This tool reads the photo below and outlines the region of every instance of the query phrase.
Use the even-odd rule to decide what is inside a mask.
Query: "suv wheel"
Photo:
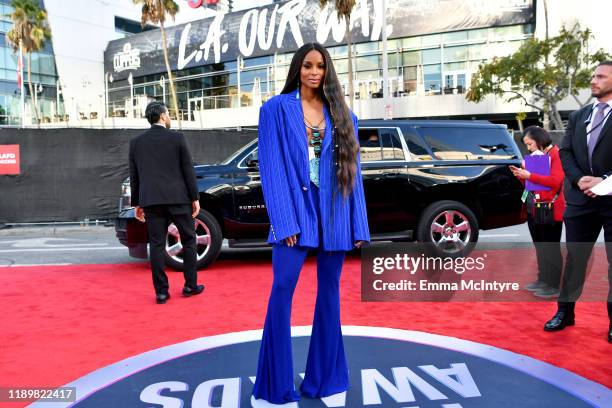
[[[423,243],[432,245],[436,255],[448,257],[459,257],[466,256],[470,253],[478,239],[479,230],[476,217],[472,211],[465,205],[459,202],[446,200],[433,203],[424,209],[420,219],[417,231],[417,240]]]
[[[222,240],[222,233],[219,224],[212,214],[205,210],[201,210],[195,219],[195,224],[197,248],[197,268],[200,269],[204,268],[211,264],[218,256],[221,250]],[[166,265],[174,269],[183,270],[183,249],[177,227],[172,222],[168,228],[168,232],[166,238],[165,255]]]

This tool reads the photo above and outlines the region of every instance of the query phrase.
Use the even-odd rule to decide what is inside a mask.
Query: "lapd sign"
[[[239,56],[246,58],[291,52],[307,42],[318,42],[328,46],[332,46],[346,43],[345,23],[338,21],[336,10],[331,6],[321,9],[318,0],[292,0],[233,13],[218,13],[215,17],[167,28],[169,55],[172,70],[180,70],[192,67],[235,60]],[[389,39],[469,29],[529,23],[535,19],[534,0],[387,0],[387,33]],[[126,79],[130,72],[137,77],[166,71],[160,33],[157,29],[110,42],[105,52],[105,72],[113,72],[113,77],[118,80]],[[383,26],[382,0],[358,0],[352,15],[352,36],[355,43],[380,40]],[[184,2],[180,5],[189,12],[188,2]]]
[[[283,405],[290,408],[359,407],[427,408],[508,407],[569,407],[612,406],[612,392],[602,385],[589,381],[570,372],[525,356],[464,340],[425,333],[375,327],[345,326],[343,330],[351,385],[347,392],[320,399],[303,398],[299,402]],[[173,345],[139,355],[98,370],[67,385],[76,389],[77,398],[75,403],[34,403],[32,407],[160,407],[169,408],[188,407],[211,408],[272,407],[251,397],[255,379],[257,359],[262,331],[258,330],[203,338]],[[302,382],[311,327],[292,328],[296,389]]]

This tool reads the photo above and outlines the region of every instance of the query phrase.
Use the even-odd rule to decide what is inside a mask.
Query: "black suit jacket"
[[[585,195],[579,188],[577,184],[580,178],[586,175],[601,177],[612,176],[612,117],[608,117],[603,127],[593,153],[592,160],[592,167],[589,163],[587,141],[587,120],[594,119],[590,115],[594,104],[590,104],[570,115],[565,136],[560,146],[560,155],[566,178],[564,189],[565,198],[568,205],[565,216],[569,216],[601,210],[612,211],[612,196],[591,198]]]
[[[131,196],[131,203],[135,206],[147,207],[161,205],[180,205],[189,204],[198,199],[198,188],[192,160],[183,134],[169,130],[161,126],[153,125],[150,129],[130,141],[129,153]]]

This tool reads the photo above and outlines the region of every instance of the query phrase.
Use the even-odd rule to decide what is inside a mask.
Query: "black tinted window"
[[[517,155],[514,145],[509,135],[504,129],[494,128],[453,128],[449,127],[429,128],[423,127],[418,130],[427,144],[429,145],[436,159],[441,160],[471,160],[494,159],[510,159]]]
[[[366,129],[362,128],[358,131],[360,147],[360,158],[362,162],[388,160],[405,160],[404,153],[398,133],[396,129]]]
[[[408,128],[403,128],[402,130],[412,161],[432,160],[432,157],[428,151],[425,143],[420,136],[415,133],[414,129]]]

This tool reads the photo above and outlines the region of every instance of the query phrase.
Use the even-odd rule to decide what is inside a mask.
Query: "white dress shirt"
[[[587,131],[587,146],[590,139],[591,131],[593,124],[594,119],[599,110],[600,109],[596,106],[601,102],[595,101],[592,107],[591,115],[588,120]],[[604,109],[604,120],[601,126],[602,128],[608,119],[609,116],[611,116],[610,111],[612,108],[612,100],[607,102],[607,106]]]

